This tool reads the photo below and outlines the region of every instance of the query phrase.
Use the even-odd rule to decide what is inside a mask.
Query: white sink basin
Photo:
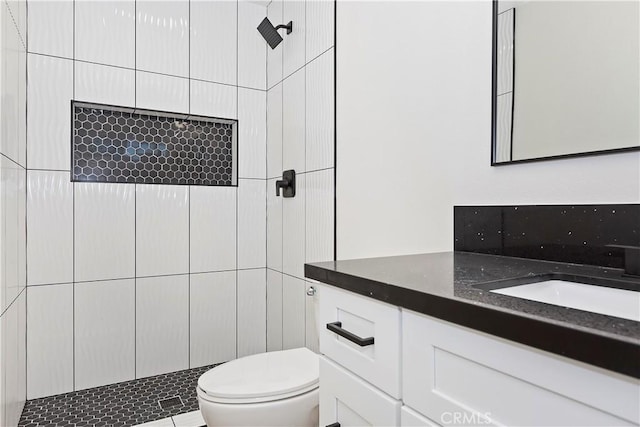
[[[562,280],[548,280],[535,283],[514,286],[491,290],[491,292],[549,304],[603,314],[636,321],[640,321],[640,292],[571,282]]]

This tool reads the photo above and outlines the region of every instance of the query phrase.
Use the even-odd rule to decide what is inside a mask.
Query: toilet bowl
[[[290,350],[277,351],[252,355],[237,359],[218,366],[208,371],[198,379],[197,393],[200,409],[207,426],[318,426],[318,362],[318,355],[303,347]]]

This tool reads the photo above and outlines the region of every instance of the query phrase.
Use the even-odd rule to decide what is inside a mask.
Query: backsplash
[[[229,120],[120,107],[115,107],[72,101],[73,123],[73,156],[72,181],[79,181],[158,184],[237,186],[237,120]]]
[[[582,264],[596,265],[615,268],[624,268],[624,253],[622,249],[611,247],[607,245],[621,245],[640,246],[640,204],[607,204],[605,205],[535,205],[513,206],[454,206],[454,250]]]

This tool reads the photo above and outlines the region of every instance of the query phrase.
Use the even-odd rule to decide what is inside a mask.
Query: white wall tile
[[[27,9],[26,0],[8,0],[4,3],[9,7],[12,17],[18,30],[22,44],[26,47],[27,33]]]
[[[283,77],[285,78],[305,65],[305,34],[306,32],[305,1],[295,0],[283,0],[283,23],[287,23],[293,20],[293,30],[291,34],[283,35],[284,39],[282,43],[283,53]]]
[[[283,299],[282,297],[283,317],[282,321],[283,327],[282,337],[283,345],[283,349],[288,349],[301,347],[305,347],[305,301],[306,297],[304,280],[298,279],[285,274],[283,277]]]
[[[266,350],[266,284],[266,269],[243,270],[238,270],[237,283],[237,347],[238,357],[265,352]]]
[[[305,172],[305,69],[302,69],[283,81],[283,140],[282,151],[283,155],[282,166],[283,170],[295,169],[297,173]]]
[[[307,171],[322,169],[334,166],[334,67],[333,48],[306,66],[306,162],[305,166]]]
[[[173,0],[171,1],[140,1],[136,3],[137,24],[136,29],[136,69],[150,71],[171,75],[189,77],[189,0]]]
[[[221,83],[237,84],[237,1],[192,1],[191,6],[191,65],[190,74],[192,78]]]
[[[266,89],[266,58],[268,46],[257,30],[258,24],[263,20],[267,13],[267,8],[261,4],[257,4],[247,0],[238,0],[238,85],[241,86],[259,89]]]
[[[238,176],[241,178],[266,178],[266,91],[239,88],[238,93],[239,147],[238,146],[239,157]]]
[[[293,198],[287,198],[282,200],[283,206],[283,240],[282,238],[283,250],[282,260],[283,266],[283,272],[300,278],[304,278],[305,249],[305,187],[306,176],[304,175],[296,175],[296,196]]]
[[[31,170],[27,172],[28,183],[27,216],[28,240],[27,249],[28,285],[36,284],[69,283],[73,281],[73,184],[69,181],[69,172],[40,171]]]
[[[96,183],[75,183],[75,230],[74,234],[75,268],[75,282],[84,281],[135,277],[135,185]]]
[[[236,359],[236,271],[190,275],[190,368]]]
[[[334,45],[334,26],[335,22],[334,9],[334,0],[306,0],[306,62],[310,61]]]
[[[207,272],[225,270],[232,270],[236,268],[236,206],[237,188],[225,187],[191,186],[190,191],[190,272]]]
[[[179,275],[136,279],[136,377],[140,378],[189,368],[189,338],[187,333],[189,326],[189,275]]]
[[[25,288],[16,301],[18,313],[18,323],[17,338],[18,338],[16,347],[18,364],[16,369],[18,381],[16,390],[17,402],[17,414],[21,415],[26,402],[27,372],[26,374],[27,365],[26,354],[27,350],[26,345],[27,317],[27,293]]]
[[[181,113],[188,113],[189,109],[189,79],[136,71],[136,107],[140,108]]]
[[[73,34],[74,24],[73,20],[74,12],[74,2],[70,0],[59,0],[55,1],[41,0],[30,0],[28,3],[28,34],[29,52],[33,52],[67,58],[73,58]]]
[[[135,302],[134,279],[108,281],[75,283],[74,313],[75,319],[75,386],[77,390],[134,379],[135,363]]]
[[[24,346],[25,342],[25,326],[24,322],[26,297],[23,291],[0,318],[0,335],[2,339],[1,357],[3,374],[3,385],[2,408],[3,412],[0,416],[4,416],[4,421],[0,418],[0,422],[8,426],[17,425],[25,402],[26,391],[25,389],[26,381],[24,369],[26,365]]]
[[[334,259],[334,168],[306,174],[306,206],[305,210],[306,214],[306,240],[305,258],[307,263],[316,262],[330,261]]]
[[[26,269],[23,247],[25,224],[25,216],[22,206],[26,196],[24,178],[25,173],[24,169],[4,157],[0,157],[0,204],[2,208],[0,212],[0,243],[1,250],[0,269],[0,310],[4,311],[13,300],[18,296],[24,285],[24,273],[22,269]]]
[[[306,290],[313,286],[317,291],[317,287],[311,282],[305,282],[305,289],[305,346],[314,352],[319,353],[319,327],[317,314],[318,312],[319,297],[317,294],[313,296],[306,295]]]
[[[138,277],[159,275],[188,273],[189,265],[189,199],[187,186],[155,185],[136,185],[136,273]]]
[[[271,88],[282,80],[283,76],[283,41],[275,49],[271,49],[265,41],[265,45],[267,49],[267,87]],[[268,6],[267,16],[273,25],[286,24],[283,20],[283,4],[282,0],[273,0]],[[287,34],[285,30],[280,30],[279,32],[283,38],[287,36],[282,33]]]
[[[239,179],[238,192],[238,268],[258,268],[266,266],[266,180],[255,180]]]
[[[238,89],[234,86],[227,85],[195,80],[190,80],[190,113],[196,115],[200,115],[223,118],[236,119],[238,115]]]
[[[282,84],[278,84],[267,92],[267,178],[274,178],[282,175],[283,169],[282,157],[283,155],[283,99]]]
[[[73,283],[42,286],[33,286],[28,288],[28,302],[27,321],[29,329],[27,335],[27,398],[32,399],[69,392],[74,390],[73,377],[74,373],[73,358],[73,336],[74,332],[73,319]]]
[[[116,67],[79,62],[75,62],[75,85],[74,100],[113,105],[135,107],[135,71]]]
[[[75,59],[104,64],[133,68],[135,64],[135,0],[123,0],[115,2],[100,0],[75,1]]]
[[[282,273],[267,269],[267,312],[266,316],[267,336],[267,351],[273,351],[282,350],[282,328],[283,302]]]
[[[29,82],[28,89],[28,118],[27,147],[28,167],[34,169],[70,170],[70,102],[73,96],[73,61],[38,55],[28,54],[28,63]]]
[[[283,197],[275,195],[275,184],[277,179],[271,179],[267,181],[267,267],[275,270],[282,271],[282,266],[283,232],[282,213]]]

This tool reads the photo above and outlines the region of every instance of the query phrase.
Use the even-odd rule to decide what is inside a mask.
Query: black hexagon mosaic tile
[[[72,101],[73,124],[72,141],[72,181],[188,185],[233,186],[237,184],[237,158],[236,153],[237,121],[207,117],[185,115]]]
[[[18,427],[30,427],[53,426],[60,427],[101,426],[118,427],[131,426],[198,410],[196,388],[198,378],[209,369],[217,365],[211,365],[94,388],[27,401]],[[162,409],[159,401],[175,397],[179,397],[183,405],[169,405]]]

